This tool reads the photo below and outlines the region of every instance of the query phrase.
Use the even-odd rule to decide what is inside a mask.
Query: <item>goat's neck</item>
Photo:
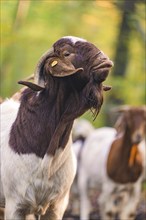
[[[64,148],[68,141],[71,131],[74,119],[82,115],[89,107],[83,97],[82,91],[78,91],[72,87],[73,85],[71,80],[57,79],[50,76],[46,85],[48,85],[45,90],[39,93],[34,92],[29,89],[25,90],[23,95],[19,111],[16,119],[12,127],[10,135],[10,144],[11,148],[18,153],[26,154],[33,153],[40,157],[44,157],[45,153],[49,154],[54,155],[58,148]]]
[[[33,153],[40,157],[44,157],[46,153],[54,155],[56,150],[56,149],[65,147],[68,141],[71,131],[74,118],[77,116],[71,117],[74,107],[76,103],[70,103],[75,101],[73,100],[69,100],[71,95],[69,91],[67,94],[67,92],[59,94],[61,90],[57,90],[51,91],[51,96],[49,91],[44,91],[43,94],[37,94],[33,92],[28,89],[23,96],[19,111],[16,119],[12,127],[10,135],[10,140],[9,142],[11,147],[15,152],[23,154],[28,154]],[[73,104],[74,106],[69,106]]]
[[[116,182],[121,183],[126,183],[135,182],[140,176],[142,172],[142,164],[141,155],[138,149],[138,145],[136,146],[135,147],[132,143],[131,136],[128,129],[126,129],[122,134],[118,135],[116,139],[113,142],[108,156],[107,165],[107,173],[110,178]]]

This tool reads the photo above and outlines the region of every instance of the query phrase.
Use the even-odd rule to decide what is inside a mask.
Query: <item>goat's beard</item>
[[[93,116],[93,120],[95,120],[101,108],[103,101],[103,94],[102,85],[99,85],[95,83],[92,81],[90,81],[79,91],[78,92],[75,88],[73,94],[73,97],[69,99],[68,108],[71,111],[69,115],[75,117],[79,117],[87,111],[89,110],[91,111]],[[74,100],[72,103],[69,101]]]
[[[96,119],[99,112],[103,103],[102,87],[100,84],[100,86],[96,84],[90,83],[85,87],[87,87],[86,90],[86,94],[85,96],[87,104],[89,107],[90,111],[91,111],[93,116],[93,120],[95,120]]]

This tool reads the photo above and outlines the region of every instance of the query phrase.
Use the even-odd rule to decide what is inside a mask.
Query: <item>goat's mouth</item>
[[[113,62],[109,60],[105,60],[107,61],[104,61],[97,66],[97,69],[100,70],[100,69],[103,70],[108,70],[109,72],[110,68],[114,67],[113,66]]]
[[[105,60],[105,58],[101,63],[92,67],[92,72],[94,81],[98,83],[105,81],[105,80],[107,77],[110,71],[113,66],[113,62],[109,60]]]

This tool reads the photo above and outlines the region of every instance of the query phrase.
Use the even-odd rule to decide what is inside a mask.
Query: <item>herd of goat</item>
[[[72,185],[76,188],[80,196],[80,220],[88,220],[91,207],[90,200],[88,196],[88,187],[96,186],[100,192],[98,200],[100,211],[101,220],[113,220],[118,217],[121,220],[134,220],[136,215],[136,210],[140,199],[141,187],[146,169],[145,154],[146,110],[146,106],[136,107],[126,106],[118,109],[119,116],[114,128],[107,127],[95,129],[89,122],[76,119],[90,109],[96,118],[101,108],[103,101],[103,95],[104,91],[109,91],[111,87],[102,84],[106,79],[113,64],[106,55],[93,44],[83,39],[75,37],[69,36],[60,39],[41,57],[36,67],[34,74],[34,82],[28,81],[19,81],[19,84],[24,85],[23,89],[9,99],[5,100],[1,103],[1,138],[0,207],[0,211],[3,211],[5,220],[61,220],[64,214],[68,204],[70,190]]]

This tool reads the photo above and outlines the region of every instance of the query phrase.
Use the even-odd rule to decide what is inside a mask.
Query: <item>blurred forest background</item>
[[[106,125],[113,125],[113,120],[110,115],[112,107],[124,104],[133,105],[141,105],[145,104],[146,94],[145,73],[145,61],[146,57],[145,50],[145,43],[146,29],[145,22],[146,16],[145,12],[146,8],[146,4],[145,0],[90,0],[88,1],[68,0],[1,0],[1,87],[1,98],[9,97],[22,87],[16,81],[25,78],[33,73],[36,64],[42,54],[57,40],[63,36],[72,35],[84,38],[93,43],[102,50],[113,60],[115,65],[105,84],[112,86],[112,90],[104,94],[104,103],[101,111],[96,121],[93,122],[94,126],[99,127]],[[92,121],[91,113],[85,113],[84,117]]]

